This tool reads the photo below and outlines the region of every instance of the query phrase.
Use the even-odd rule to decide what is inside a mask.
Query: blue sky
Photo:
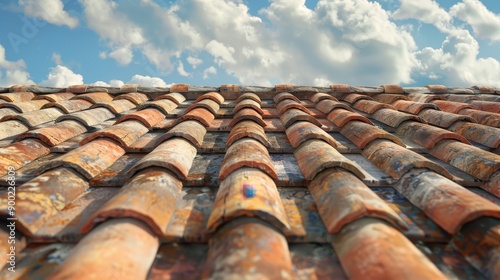
[[[217,85],[231,83],[258,85],[271,85],[279,83],[290,83],[298,85],[327,85],[331,83],[346,83],[354,85],[377,85],[389,83],[398,83],[406,86],[436,84],[455,86],[489,85],[500,86],[500,1],[494,0],[435,1],[431,0],[321,0],[311,1],[289,0],[256,1],[246,0],[188,0],[168,1],[164,0],[120,1],[98,0],[8,0],[0,9],[0,87],[15,84],[35,84],[60,87],[83,83],[119,86],[126,82],[152,86],[166,86],[173,83],[188,83],[194,85]]]

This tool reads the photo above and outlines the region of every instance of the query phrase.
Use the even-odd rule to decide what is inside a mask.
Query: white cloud
[[[213,66],[206,68],[203,72],[203,79],[208,79],[210,75],[216,75],[217,73],[217,69],[214,67]]]
[[[477,0],[463,0],[462,2],[456,4],[450,8],[450,14],[455,17],[460,19],[466,22],[471,26],[473,30],[475,35],[479,38],[484,39],[488,39],[494,41],[500,41],[500,15],[497,15],[487,9],[484,4]]]
[[[193,68],[194,69],[198,68],[196,67],[203,63],[203,60],[200,59],[196,57],[188,56],[187,59],[187,61]]]
[[[110,53],[109,52],[109,57],[113,58],[114,59],[121,65],[127,65],[131,62],[133,58],[133,54],[131,49],[126,47],[124,47],[115,50]]]
[[[401,0],[399,8],[391,14],[391,17],[398,20],[411,19],[416,19],[420,21],[425,23],[432,24],[442,32],[446,32],[452,29],[452,17],[444,9],[439,6],[439,3],[433,0],[421,0],[417,1],[411,0]]]
[[[98,86],[102,86],[106,87],[110,86],[110,85],[103,81],[97,81],[93,83],[90,85]]]
[[[61,0],[46,0],[42,1],[36,0],[19,0],[19,5],[23,8],[24,12],[27,16],[39,18],[44,20],[52,24],[59,25],[64,25],[70,28],[75,28],[79,23],[78,19],[69,15],[64,9],[64,5]]]
[[[130,81],[127,83],[132,84],[138,84],[143,86],[160,87],[168,87],[168,86],[161,78],[155,77],[146,76],[138,75],[134,75]]]
[[[39,84],[43,86],[58,87],[67,87],[72,85],[76,85],[83,84],[83,76],[75,73],[70,69],[65,66],[58,65],[55,67],[51,68],[46,80],[43,81]]]
[[[179,61],[177,69],[177,72],[182,76],[186,77],[190,76],[190,73],[186,72],[184,68],[184,64],[180,61]]]
[[[61,55],[58,53],[53,53],[52,56],[52,60],[53,60],[55,64],[59,65],[63,65],[64,64],[62,60]]]
[[[103,51],[104,52],[99,52],[99,58],[104,59],[105,59],[109,56],[108,55],[107,53]]]
[[[17,61],[10,61],[6,60],[5,53],[5,49],[0,43],[0,86],[4,87],[8,87],[12,85],[19,84],[24,85],[29,84],[33,84],[35,83],[30,79],[30,74],[25,71],[26,66],[23,60],[21,59]]]

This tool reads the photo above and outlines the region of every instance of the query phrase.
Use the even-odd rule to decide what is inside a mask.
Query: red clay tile
[[[314,180],[309,185],[310,192],[315,201],[322,219],[329,233],[336,233],[340,231],[342,227],[363,217],[370,217],[379,218],[390,223],[395,227],[401,230],[407,230],[408,226],[394,211],[391,207],[367,187],[364,183],[351,173],[341,169],[327,169],[316,176]]]
[[[500,114],[496,114],[494,113],[471,109],[464,109],[459,111],[459,115],[460,114],[466,115],[471,117],[479,123],[485,125],[500,128]]]
[[[86,132],[87,130],[84,125],[77,121],[70,120],[66,120],[61,122],[41,128],[34,130],[29,131],[18,136],[17,140],[25,139],[34,138],[38,139],[51,147],[63,142],[71,138]]]
[[[360,100],[373,100],[373,98],[367,95],[356,93],[351,93],[347,95],[346,94],[343,98],[343,101],[347,102],[351,104],[353,104]]]
[[[389,126],[396,128],[402,123],[407,121],[420,122],[424,122],[421,118],[415,115],[409,114],[395,110],[391,109],[384,108],[378,110],[372,114],[372,118],[377,120]]]
[[[481,188],[490,193],[494,195],[499,198],[500,198],[500,172],[496,172],[492,175],[491,175],[488,181],[481,185]]]
[[[40,174],[45,171],[61,166],[72,168],[88,179],[91,179],[99,174],[114,163],[119,157],[125,154],[125,151],[118,143],[108,139],[97,139],[92,141],[53,160],[52,160],[37,170],[37,174]]]
[[[233,143],[227,150],[219,172],[219,179],[223,180],[236,170],[243,167],[251,167],[260,169],[274,179],[277,179],[278,175],[277,174],[266,147],[259,142],[251,138],[243,138]]]
[[[500,129],[475,123],[459,121],[452,125],[449,130],[457,133],[463,136],[467,139],[486,146],[492,148],[496,148],[500,146]]]
[[[351,107],[343,103],[327,99],[320,101],[318,101],[315,106],[315,107],[323,113],[325,114],[329,114],[332,110],[340,108],[348,111],[353,111]]]
[[[128,100],[122,99],[124,100],[115,100],[108,102],[107,102],[95,104],[90,108],[97,108],[101,107],[106,108],[115,114],[120,114],[120,113],[128,111],[136,107],[135,106],[134,104]]]
[[[179,196],[182,187],[182,183],[178,179],[162,168],[149,168],[141,171],[131,179],[131,181],[121,188],[120,192],[103,205],[92,217],[88,219],[81,229],[82,232],[88,232],[97,224],[109,219],[118,218],[133,218],[142,221],[148,225],[156,235],[161,236],[166,232],[170,219],[174,211],[176,202]]]
[[[386,139],[391,141],[403,147],[407,147],[400,139],[393,135],[373,125],[358,121],[352,121],[344,125],[341,130],[341,134],[348,138],[350,140],[357,146],[362,149],[367,145],[373,141],[379,139]]]
[[[189,84],[173,84],[175,85],[171,85],[169,89],[170,92],[188,92],[189,90]]]
[[[250,120],[255,122],[261,126],[265,128],[266,124],[262,118],[261,114],[258,112],[252,109],[248,108],[243,108],[236,113],[233,118],[229,125],[229,127],[233,127],[235,125],[239,122],[245,120]]]
[[[82,99],[92,103],[93,104],[99,103],[112,101],[113,100],[113,96],[106,92],[93,92],[91,93],[87,93],[79,95],[74,96],[71,100]]]
[[[53,216],[64,208],[70,202],[84,192],[88,187],[88,182],[71,170],[64,168],[59,168],[49,171],[22,185],[16,187],[16,217],[18,220],[17,227],[19,231],[31,236]],[[0,213],[7,215],[7,197],[0,197],[2,207]]]
[[[338,256],[346,274],[351,279],[380,279],[393,280],[405,278],[406,279],[447,279],[433,263],[399,231],[378,219],[368,218],[364,218],[345,226],[338,234],[334,236],[332,244]]]
[[[317,174],[328,168],[337,167],[351,172],[361,179],[365,179],[365,176],[358,166],[341,154],[334,148],[325,142],[320,140],[309,140],[302,143],[294,152],[295,157],[302,172],[307,180],[313,180]]]
[[[42,108],[48,108],[55,107],[60,109],[66,113],[67,114],[73,113],[76,112],[90,108],[93,104],[85,100],[64,100],[58,102],[45,104]]]
[[[135,112],[131,113],[127,115],[121,117],[114,123],[116,124],[129,120],[137,120],[147,126],[145,127],[151,128],[157,123],[163,119],[165,118],[164,114],[158,110],[154,108],[148,108]]]
[[[254,93],[244,93],[240,95],[239,95],[237,99],[236,98],[236,103],[238,103],[243,100],[245,99],[249,99],[254,101],[258,103],[260,108],[261,104],[261,100],[259,96]]]
[[[23,122],[16,120],[10,120],[6,121],[1,121],[0,124],[0,139],[2,139],[10,137],[25,132],[29,130],[29,126],[23,124]]]
[[[373,124],[370,120],[363,116],[357,113],[349,111],[342,109],[335,109],[330,113],[328,114],[327,119],[338,127],[342,128],[345,124],[351,121],[355,120],[367,123],[368,124],[373,125]]]
[[[423,156],[394,143],[386,140],[375,140],[368,145],[363,151],[362,154],[374,164],[387,174],[396,179],[400,179],[404,174],[413,169],[420,168],[426,168],[451,179],[452,175],[443,167],[431,161]]]
[[[159,245],[158,237],[145,225],[141,222],[134,219],[115,219],[104,223],[100,225],[82,239],[70,252],[64,261],[49,275],[48,279],[52,279],[56,280],[63,279],[146,279],[157,252]],[[102,260],[112,260],[113,265],[109,265],[109,263]]]
[[[195,108],[182,116],[178,118],[177,123],[184,122],[182,121],[189,120],[194,120],[198,121],[204,125],[206,127],[210,127],[211,123],[214,121],[215,117],[211,112],[203,108]]]
[[[10,108],[4,108],[0,109],[0,119],[6,116],[19,114],[20,112],[14,109]],[[4,103],[0,103],[1,104],[6,104]],[[9,104],[11,103],[6,103]]]
[[[21,141],[13,143],[7,146],[0,149],[0,176],[7,174],[10,168],[18,169],[23,166],[31,162],[36,159],[45,155],[49,153],[50,149],[40,141],[33,139],[26,139]]]
[[[204,137],[206,133],[206,128],[200,122],[192,120],[186,120],[176,125],[161,137],[160,137],[156,143],[157,145],[167,140],[175,137],[179,137],[189,141],[193,145],[197,148],[201,147]]]
[[[386,84],[381,86],[383,89],[385,93],[390,94],[403,94],[405,93],[403,88],[399,85],[395,84]]]
[[[293,279],[294,275],[288,245],[283,235],[265,224],[252,220],[248,221],[244,220],[238,224],[227,226],[216,234],[209,244],[210,245],[206,262],[202,274],[201,279]]]
[[[347,84],[332,84],[331,83],[330,88],[332,91],[333,92],[338,92],[347,93],[351,92],[351,89],[349,85]]]
[[[427,103],[428,103],[434,100],[446,100],[446,99],[443,95],[431,94],[414,93],[410,93],[408,96],[414,101],[418,102]]]
[[[251,99],[243,99],[242,101],[238,102],[232,111],[232,114],[234,114],[244,108],[248,108],[252,109],[256,111],[260,114],[263,115],[263,112],[260,106],[260,103],[255,101]]]
[[[119,93],[124,93],[137,92],[139,85],[137,84],[125,84],[121,86],[119,91],[121,92]]]
[[[474,106],[480,110],[500,114],[500,105],[498,102],[484,101],[475,100],[470,103],[470,104]]]
[[[31,86],[27,85],[13,85],[7,90],[10,92],[15,93],[22,92],[26,92],[29,88]]]
[[[172,101],[178,105],[182,103],[186,100],[184,96],[180,93],[176,92],[172,92],[167,94],[161,95],[154,99],[154,101],[163,99],[167,99]]]
[[[327,93],[321,92],[319,92],[314,94],[309,97],[309,100],[314,103],[317,103],[323,100],[328,99],[326,100],[338,101],[336,98],[331,95]]]
[[[310,115],[311,115],[311,113],[306,107],[299,103],[293,100],[289,99],[285,99],[285,100],[279,102],[276,106],[277,110],[278,110],[279,114],[281,114],[288,110],[293,108],[296,109],[300,110]]]
[[[265,133],[264,128],[255,122],[251,121],[240,121],[232,128],[230,133],[226,142],[226,146],[229,147],[236,141],[243,138],[248,137],[256,140],[266,147],[269,147],[269,141]]]
[[[124,148],[128,147],[140,138],[140,137],[148,132],[148,128],[144,126],[141,122],[134,120],[130,120],[111,126],[99,131],[93,133],[84,138],[80,143],[81,146],[86,144],[95,139],[100,138],[109,138],[114,140],[121,144]]]
[[[464,224],[469,222],[482,216],[490,216],[500,218],[500,207],[484,198],[473,193],[454,182],[435,173],[427,170],[413,170],[403,176],[399,182],[394,187],[415,205],[450,234],[456,234]]]
[[[469,103],[474,100],[481,100],[481,98],[475,95],[456,94],[449,94],[445,97],[450,101],[458,102]]]
[[[1,119],[0,122],[4,122],[8,120],[17,120],[28,126],[32,128],[41,124],[52,121],[56,119],[60,116],[63,116],[63,112],[56,108],[49,108],[40,110],[21,114],[17,115],[6,116]]]
[[[449,100],[435,100],[431,102],[435,104],[436,104],[441,110],[446,112],[453,113],[457,114],[460,110],[469,108],[470,109],[476,109],[473,105],[466,103],[447,101]]]
[[[46,100],[32,100],[30,101],[21,102],[9,103],[2,103],[0,104],[0,108],[13,108],[17,110],[18,112],[23,113],[35,111],[40,109],[44,105],[49,102]]]
[[[391,104],[395,102],[395,101],[402,100],[410,101],[411,99],[405,95],[401,94],[378,94],[373,97],[373,98],[375,101],[387,104]]]
[[[60,93],[47,94],[34,96],[32,100],[46,100],[50,102],[57,102],[70,99],[75,96],[75,94],[68,92],[58,92]]]
[[[136,105],[138,105],[148,101],[149,99],[147,95],[143,93],[135,92],[128,92],[130,93],[121,94],[115,97],[113,100],[127,100],[131,102]]]
[[[353,106],[354,108],[369,114],[372,114],[378,110],[384,108],[392,109],[392,110],[396,111],[396,108],[395,108],[391,105],[380,103],[376,101],[370,100],[361,100],[356,102]]]
[[[219,105],[221,105],[224,101],[224,97],[220,94],[216,92],[209,92],[199,96],[195,101],[195,103],[199,102],[206,99],[211,100],[215,102]]]
[[[401,125],[397,128],[397,133],[405,136],[415,142],[429,149],[433,148],[438,142],[444,139],[453,139],[462,142],[466,144],[470,144],[464,137],[460,135],[441,128],[436,127],[431,125],[424,124],[416,122],[406,122]]]
[[[322,140],[334,147],[336,147],[340,145],[333,137],[317,126],[312,124],[308,122],[298,122],[290,126],[287,130],[286,128],[286,133],[292,147],[295,148],[299,147],[304,141],[312,139]]]
[[[482,180],[487,181],[492,174],[500,169],[500,156],[460,142],[451,140],[444,140],[435,145],[434,148],[429,151],[432,155]]]
[[[237,84],[222,84],[220,87],[220,92],[226,92],[239,93],[240,91],[240,86]]]
[[[436,93],[444,93],[448,91],[448,88],[446,86],[442,85],[428,85],[426,86],[431,92]]]
[[[87,84],[84,84],[80,85],[73,85],[66,88],[67,93],[68,92],[79,93],[85,93],[87,90],[88,86]]]
[[[230,173],[226,178],[221,181],[217,195],[215,199],[209,219],[207,223],[207,232],[214,232],[223,224],[241,217],[257,217],[272,224],[277,228],[284,231],[290,227],[288,223],[281,199],[273,179],[260,169],[252,168],[240,168]],[[251,188],[252,194],[247,194],[248,188]]]
[[[290,126],[296,122],[301,121],[307,121],[316,125],[319,127],[323,126],[322,125],[316,118],[308,114],[303,111],[296,109],[292,108],[287,110],[283,113],[280,116],[281,121],[285,127],[286,128],[290,127]]]
[[[2,99],[9,102],[20,102],[29,101],[36,96],[33,92],[16,92],[12,93],[4,93],[0,94],[0,99]]]
[[[295,101],[299,103],[300,103],[300,100],[296,97],[290,93],[286,92],[281,92],[283,93],[276,94],[273,99],[274,103],[277,104],[282,101],[286,99],[290,99]]]
[[[165,115],[167,115],[173,112],[176,107],[177,109],[177,105],[173,102],[171,100],[163,99],[164,100],[149,101],[142,104],[137,107],[138,110],[142,110],[148,108],[152,108],[156,109],[160,111]]]
[[[182,138],[173,138],[162,143],[158,146],[150,153],[137,162],[128,172],[129,176],[143,169],[151,167],[159,167],[167,169],[177,176],[178,179],[185,180],[191,167],[197,152],[196,147],[194,146],[188,141]]]
[[[456,122],[461,121],[476,122],[472,117],[449,113],[436,110],[427,109],[420,112],[418,116],[428,123],[444,128],[448,128]]]
[[[290,91],[294,89],[294,86],[291,84],[276,84],[274,89],[277,93]],[[275,102],[277,103],[276,100]]]
[[[495,93],[495,88],[491,86],[481,85],[477,86],[473,86],[472,88],[481,91],[481,93]]]
[[[397,110],[412,114],[416,114],[420,113],[423,109],[432,109],[439,110],[439,109],[436,104],[431,103],[427,103],[411,101],[403,100],[397,100],[392,104]]]
[[[87,126],[93,126],[115,117],[115,115],[106,108],[96,108],[77,112],[71,114],[63,115],[57,118],[56,123],[64,120],[75,120]]]

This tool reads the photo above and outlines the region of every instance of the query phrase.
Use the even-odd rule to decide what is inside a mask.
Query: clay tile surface
[[[259,169],[245,167],[234,171],[221,181],[217,195],[215,199],[207,225],[208,232],[213,232],[222,224],[240,217],[257,217],[272,224],[277,228],[284,231],[290,227],[277,189],[272,179],[266,173]],[[250,187],[253,193],[250,197],[247,193]]]
[[[289,91],[293,90],[294,86],[291,84],[276,84],[275,86],[275,90],[277,93]]]
[[[333,137],[317,126],[311,123],[303,121],[305,122],[298,122],[289,127],[286,131],[287,136],[293,148],[297,148],[305,141],[311,139],[316,139],[325,141],[333,147],[336,147],[340,145]]]
[[[270,144],[263,127],[257,123],[252,121],[240,121],[236,125],[232,127],[231,131],[227,139],[226,144],[227,147],[231,146],[234,142],[238,140],[246,137],[254,139],[258,141],[267,148]]]
[[[219,179],[223,180],[236,170],[243,167],[250,167],[260,169],[273,179],[277,179],[277,174],[266,147],[259,142],[251,138],[243,138],[236,141],[228,148],[220,169],[219,175]]]
[[[420,86],[402,87],[336,84],[329,87],[284,85],[276,87],[256,85],[189,86],[155,87],[136,84],[117,87],[82,85],[61,88],[26,85],[0,89],[0,219],[16,216],[16,273],[8,272],[9,228],[0,229],[0,279],[406,279],[497,279],[500,274],[498,252],[500,245],[500,164],[499,91],[491,87]],[[13,177],[15,181],[15,214],[11,209]]]
[[[386,84],[381,86],[384,90],[385,93],[392,94],[404,94],[404,90],[400,85],[394,84]]]
[[[301,170],[307,180],[313,180],[318,173],[328,168],[337,167],[351,172],[362,180],[365,176],[359,167],[340,153],[334,148],[325,142],[320,140],[309,140],[302,143],[294,152],[296,159]]]
[[[196,103],[206,99],[212,100],[218,104],[219,105],[221,105],[224,101],[224,97],[220,94],[216,92],[208,92],[198,97],[194,102]]]

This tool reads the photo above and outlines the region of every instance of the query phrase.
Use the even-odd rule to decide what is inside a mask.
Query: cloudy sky
[[[388,83],[398,83],[406,86],[436,84],[455,86],[490,85],[500,87],[500,1],[496,0],[377,0],[272,0],[268,1],[242,0],[179,0],[175,1],[149,0],[124,0],[120,1],[100,0],[5,0],[0,8],[0,87],[15,84],[35,84],[60,87],[83,83],[116,86],[128,83],[156,86],[164,86],[174,83],[186,83],[194,85],[217,85],[229,83],[252,85],[271,85],[279,83],[291,83],[297,85],[326,85],[333,83],[376,86]]]

